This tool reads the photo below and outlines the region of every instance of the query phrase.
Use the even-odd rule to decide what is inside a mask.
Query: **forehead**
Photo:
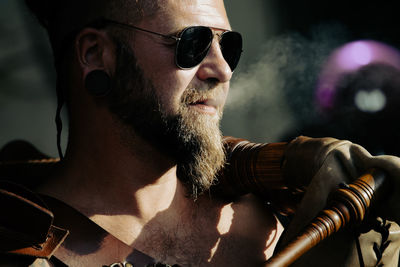
[[[230,26],[225,9],[223,0],[166,0],[161,3],[161,6],[160,10],[152,20],[152,23],[158,23],[159,28],[161,26],[167,28],[167,30],[175,29],[180,29],[187,26],[198,25],[208,26],[226,29],[230,29]]]

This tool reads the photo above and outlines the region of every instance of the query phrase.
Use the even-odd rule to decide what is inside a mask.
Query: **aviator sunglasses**
[[[242,37],[240,33],[223,29],[203,26],[192,26],[184,28],[178,35],[166,35],[144,29],[131,25],[107,19],[104,19],[103,22],[110,23],[124,27],[149,33],[165,38],[174,40],[176,44],[175,59],[176,66],[182,69],[190,69],[200,64],[207,55],[210,49],[214,36],[213,30],[220,30],[224,32],[221,34],[216,34],[219,38],[219,42],[223,57],[230,67],[231,71],[235,69],[239,61],[242,51]]]

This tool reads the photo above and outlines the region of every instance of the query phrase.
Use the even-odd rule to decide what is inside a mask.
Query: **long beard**
[[[183,95],[179,110],[178,121],[175,132],[180,136],[179,139],[183,147],[182,151],[187,153],[179,158],[177,176],[188,186],[191,193],[194,197],[198,194],[208,189],[213,183],[216,173],[221,169],[225,162],[225,155],[222,143],[222,136],[219,125],[220,119],[222,112],[214,117],[204,114],[200,114],[196,111],[190,108],[190,103],[195,103],[197,100],[207,98],[203,95],[213,95],[217,93],[217,90],[205,92],[192,89],[187,89]]]
[[[117,49],[117,65],[112,93],[108,96],[109,110],[127,127],[124,136],[134,137],[135,133],[148,142],[162,153],[175,160],[177,167],[177,176],[185,185],[189,195],[195,198],[210,187],[213,183],[216,173],[221,169],[225,162],[225,155],[222,143],[222,137],[219,125],[222,114],[221,110],[216,116],[202,114],[190,108],[190,104],[202,99],[213,97],[222,92],[210,84],[204,85],[208,88],[190,88],[186,89],[181,98],[179,108],[175,115],[167,115],[163,103],[159,98],[151,81],[144,78],[143,72],[137,64],[133,51],[128,46],[120,44]],[[132,146],[133,151],[136,148]]]

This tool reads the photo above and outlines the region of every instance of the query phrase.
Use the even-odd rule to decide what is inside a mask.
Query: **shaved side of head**
[[[154,15],[159,9],[161,0],[115,0],[111,1],[107,0],[66,0],[62,1],[46,0],[25,0],[26,4],[39,21],[42,26],[47,30],[55,55],[63,52],[57,50],[62,48],[62,43],[65,43],[66,39],[70,39],[72,35],[76,34],[82,28],[99,19],[104,18],[116,20],[127,23],[136,23],[144,18]]]
[[[102,19],[110,19],[130,24],[134,24],[139,22],[146,17],[150,17],[157,13],[162,5],[160,0],[60,0],[25,0],[26,4],[47,32],[53,52],[55,68],[57,75],[57,96],[60,104],[66,102],[69,108],[69,96],[68,94],[70,85],[68,77],[70,69],[70,64],[72,56],[74,40],[78,33],[83,29],[87,27],[102,28],[109,33],[111,38],[118,40],[122,39],[127,40],[126,33],[115,27],[105,27],[105,25],[98,25],[94,23]]]

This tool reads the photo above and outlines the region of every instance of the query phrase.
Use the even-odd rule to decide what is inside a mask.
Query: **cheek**
[[[134,48],[135,54],[138,64],[143,71],[145,76],[146,77],[153,80],[161,76],[164,76],[175,66],[174,61],[174,49],[170,48],[167,48],[160,44],[155,43],[153,40],[146,38],[137,38]]]
[[[174,70],[173,72],[161,74],[153,76],[152,80],[156,91],[156,93],[160,100],[163,107],[168,114],[173,114],[178,111],[181,100],[182,95],[186,89],[190,87],[193,76],[190,71]]]

